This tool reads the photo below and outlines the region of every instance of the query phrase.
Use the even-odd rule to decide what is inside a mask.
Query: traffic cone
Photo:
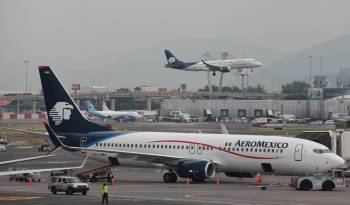
[[[29,178],[28,185],[31,186],[32,186],[32,180],[33,179]]]
[[[220,185],[220,178],[218,176],[216,179],[216,185]]]
[[[190,179],[188,178],[186,178],[186,185],[190,185]]]
[[[255,179],[256,183],[256,185],[261,185],[262,184],[262,180],[260,174],[257,174]]]

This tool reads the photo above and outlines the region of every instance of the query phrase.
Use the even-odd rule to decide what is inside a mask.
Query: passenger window
[[[148,148],[151,148],[151,145],[148,145]],[[145,146],[146,148],[146,145]]]
[[[135,148],[137,148],[138,144],[135,144]],[[141,146],[141,148],[142,148],[142,147]]]
[[[100,143],[100,147],[102,147],[102,143]]]
[[[159,145],[157,145],[157,148],[159,148]]]
[[[129,147],[129,144],[127,144],[127,147]]]
[[[182,144],[181,149],[184,149],[184,145],[183,146]]]
[[[280,153],[283,153],[283,149],[282,150],[281,148]]]
[[[270,149],[267,149],[267,152],[270,152]]]
[[[161,145],[161,148],[163,148],[163,145]]]
[[[178,144],[177,149],[180,149],[180,146]]]
[[[255,148],[255,152],[258,152],[258,150],[259,149]]]
[[[253,152],[253,148],[250,148],[250,152]]]
[[[168,146],[166,144],[164,148],[168,148]]]
[[[154,148],[155,148],[155,145],[151,146]]]
[[[173,145],[173,149],[176,149],[176,147],[177,146]]]
[[[229,146],[233,145],[231,144],[233,143],[229,143]]]
[[[104,147],[106,147],[106,143],[104,143]]]
[[[110,147],[110,143],[108,143],[107,146]]]
[[[274,153],[274,149],[271,149],[271,152]]]
[[[96,146],[98,146],[98,143],[96,143]]]

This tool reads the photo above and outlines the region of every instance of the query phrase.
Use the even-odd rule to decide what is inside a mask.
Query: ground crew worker
[[[104,183],[103,186],[103,191],[102,200],[102,204],[104,204],[105,200],[107,205],[108,203],[108,195],[109,189],[108,185]]]

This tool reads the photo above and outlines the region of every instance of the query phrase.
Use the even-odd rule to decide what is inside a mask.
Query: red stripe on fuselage
[[[260,157],[256,156],[244,155],[234,152],[229,151],[224,149],[221,149],[215,146],[202,143],[189,141],[177,140],[161,140],[159,141],[153,141],[149,143],[156,143],[158,142],[163,143],[167,142],[178,143],[184,143],[200,145],[210,147],[214,149],[215,149],[238,156],[246,158],[255,159],[276,159],[280,157]]]

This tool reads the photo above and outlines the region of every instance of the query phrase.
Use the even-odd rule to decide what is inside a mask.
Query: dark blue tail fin
[[[168,50],[164,50],[167,60],[168,63],[171,64],[180,63],[184,63],[180,61]]]
[[[50,67],[46,66],[39,66],[39,70],[42,86],[45,101],[48,117],[48,121],[51,128],[57,133],[82,133],[102,131],[111,131],[111,129],[105,126],[97,124],[93,122],[89,121],[83,116],[78,107],[63,86],[60,81]]]

